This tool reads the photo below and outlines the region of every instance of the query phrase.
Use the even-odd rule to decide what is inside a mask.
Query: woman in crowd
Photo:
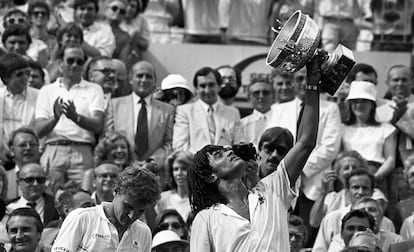
[[[164,78],[161,83],[161,89],[154,93],[154,97],[157,99],[175,106],[181,105],[191,101],[194,96],[194,90],[188,82],[182,75],[178,74],[170,74]]]
[[[125,136],[119,132],[111,132],[111,133],[99,141],[99,142],[95,148],[95,154],[94,159],[95,167],[105,161],[113,163],[119,166],[122,170],[132,163],[132,154],[131,149]],[[84,172],[84,178],[82,184],[82,190],[92,191],[93,173],[93,169],[90,169]]]
[[[181,239],[188,240],[188,233],[185,221],[182,217],[176,210],[172,209],[166,209],[162,211],[156,216],[156,218],[154,223],[153,236],[154,236],[159,232],[164,230],[168,230],[173,231],[179,235]]]
[[[388,123],[380,123],[375,120],[376,108],[376,97],[377,93],[375,85],[370,82],[362,81],[352,81],[347,99],[350,105],[350,116],[344,123],[342,138],[342,146],[343,150],[357,150],[367,162],[369,171],[375,176],[376,182],[376,187],[380,188],[386,195],[388,191],[386,177],[395,167],[396,147],[396,132],[395,127]]]
[[[170,182],[170,186],[172,189],[161,193],[161,197],[160,199],[155,207],[156,212],[159,213],[163,210],[168,209],[173,209],[177,210],[183,219],[188,219],[187,218],[191,211],[189,200],[189,193],[187,177],[187,172],[193,162],[193,154],[187,151],[178,151],[173,153],[167,158],[166,162],[166,166],[168,174],[165,176]]]
[[[56,44],[56,40],[55,36],[49,33],[47,27],[50,16],[50,7],[46,2],[37,0],[30,3],[28,9],[28,13],[30,20],[30,33],[32,38],[36,38],[43,41],[47,45],[49,52],[54,48]]]
[[[116,46],[114,51],[111,58],[121,59],[123,62],[127,62],[130,51],[130,47],[131,39],[130,35],[125,31],[120,28],[120,24],[125,17],[127,4],[126,0],[111,0],[107,2],[105,14],[105,20],[111,27],[113,34],[114,32]]]

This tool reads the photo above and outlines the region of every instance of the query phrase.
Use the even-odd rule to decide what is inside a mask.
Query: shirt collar
[[[137,95],[136,93],[132,92],[132,96],[134,105],[138,104],[142,98]],[[145,100],[147,106],[151,106],[152,104],[152,100],[151,95],[149,95],[143,99]]]
[[[80,82],[73,85],[72,86],[71,88],[78,86],[80,87],[84,87],[86,84],[86,83],[83,79],[82,77],[80,81]],[[59,87],[64,88],[65,88],[64,84],[62,80],[62,77],[60,77],[57,79],[57,83]]]
[[[264,113],[262,113],[258,111],[255,108],[253,111],[253,114],[256,118],[261,119],[265,117],[267,121],[268,120],[269,120],[272,113],[272,110],[271,109],[268,111]]]
[[[202,106],[204,111],[208,112],[209,107],[212,106],[215,113],[216,111],[217,113],[218,102],[213,103],[215,104],[210,105],[206,103],[200,99],[199,100]]]
[[[27,87],[21,92],[23,93],[18,94],[14,94],[9,91],[7,87],[6,89],[6,97],[12,97],[10,98],[19,97],[26,98],[27,91]]]
[[[40,198],[35,201],[37,205],[39,205],[43,204],[44,200],[43,194]],[[20,199],[21,202],[25,205],[28,203],[26,202],[30,202],[22,196]]]

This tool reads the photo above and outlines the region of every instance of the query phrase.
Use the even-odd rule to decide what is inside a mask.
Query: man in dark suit
[[[112,99],[111,104],[113,116],[113,128],[114,130],[125,134],[133,151],[134,158],[144,164],[152,162],[156,164],[156,169],[151,170],[160,175],[164,173],[162,169],[164,165],[165,159],[171,150],[173,129],[174,109],[171,105],[164,103],[152,98],[152,94],[156,86],[156,74],[153,65],[145,61],[139,61],[132,68],[132,72],[130,76],[130,81],[133,91],[130,95],[123,97]]]
[[[54,205],[54,198],[50,195],[45,193],[46,187],[45,183],[46,181],[46,174],[43,168],[37,163],[29,163],[20,168],[18,176],[18,182],[19,188],[22,194],[23,195],[9,202],[6,209],[6,213],[9,214],[15,209],[23,207],[30,207],[34,209],[39,214],[44,225],[47,225],[50,221],[57,220],[59,217],[58,213]]]

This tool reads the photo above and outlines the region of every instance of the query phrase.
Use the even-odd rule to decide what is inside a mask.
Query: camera
[[[252,160],[250,159],[256,160],[257,156],[256,150],[253,144],[251,143],[247,144],[238,144],[232,145],[232,149],[235,155],[239,156],[242,160],[247,161]]]

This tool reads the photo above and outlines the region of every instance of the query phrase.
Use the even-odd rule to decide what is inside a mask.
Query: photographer
[[[319,68],[321,57],[314,57],[308,65],[308,81],[304,111],[299,130],[298,140],[294,146],[287,144],[280,143],[276,146],[264,144],[263,148],[269,152],[273,152],[279,162],[277,170],[259,181],[253,190],[249,191],[243,182],[244,173],[257,165],[254,160],[245,161],[235,155],[232,149],[227,149],[221,146],[209,145],[204,147],[195,154],[194,167],[188,171],[189,175],[190,203],[196,215],[192,227],[190,251],[289,251],[289,236],[287,218],[287,211],[297,192],[294,188],[295,183],[316,143],[319,116],[319,98],[318,85],[321,78]],[[283,145],[287,148],[278,148]]]

